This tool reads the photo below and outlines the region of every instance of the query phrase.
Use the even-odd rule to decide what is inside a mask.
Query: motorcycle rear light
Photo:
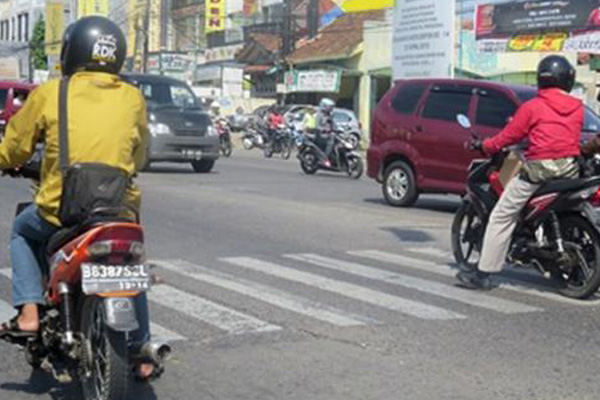
[[[581,199],[583,200],[590,199],[598,195],[598,192],[599,188],[597,187],[590,187],[592,188],[587,188],[579,191],[570,196],[571,199]]]
[[[88,246],[87,249],[89,256],[94,257],[102,257],[110,255],[112,251],[112,241],[98,241],[100,242],[95,242]]]
[[[591,204],[595,207],[600,207],[600,189],[598,189],[591,198],[590,200]]]

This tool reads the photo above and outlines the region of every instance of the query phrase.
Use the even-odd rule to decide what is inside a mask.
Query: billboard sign
[[[600,52],[600,2],[596,0],[538,0],[536,1],[523,1],[498,4],[482,4],[477,7],[475,21],[475,29],[477,40],[483,42],[479,47],[485,51],[513,51],[517,52],[526,51],[546,52],[575,51]]]
[[[440,78],[454,77],[454,57],[455,1],[423,0],[397,0],[394,15],[393,54],[393,79]]]
[[[64,5],[59,2],[47,2],[46,5],[45,41],[46,41],[45,51],[47,55],[59,55],[61,50],[61,46],[64,27]]]
[[[338,93],[340,88],[341,76],[341,72],[336,70],[313,70],[301,71],[293,70],[285,74],[285,84],[287,93],[300,92],[311,92],[334,93]]]

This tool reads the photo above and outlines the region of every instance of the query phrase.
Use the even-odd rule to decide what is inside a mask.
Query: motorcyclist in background
[[[528,138],[530,143],[526,155],[526,161],[518,175],[509,182],[492,212],[486,230],[477,271],[462,271],[457,274],[457,278],[466,288],[488,290],[492,288],[490,274],[501,272],[504,265],[519,215],[531,197],[546,180],[576,178],[580,175],[577,161],[580,151],[580,136],[584,121],[584,109],[581,101],[569,95],[575,83],[576,71],[566,58],[559,56],[549,56],[542,60],[538,67],[538,97],[523,104],[518,110],[514,118],[502,132],[490,139],[473,143],[473,147],[481,149],[488,154],[494,154],[509,146]]]
[[[332,99],[324,98],[319,103],[316,119],[316,144],[325,154],[325,159],[321,161],[327,166],[330,166],[330,158],[335,142],[335,125],[333,119],[333,111],[335,107],[335,103]]]
[[[69,155],[71,164],[79,162],[97,162],[124,169],[131,177],[144,166],[147,135],[147,117],[145,100],[139,90],[121,80],[118,76],[126,56],[126,42],[123,33],[115,23],[104,17],[93,16],[80,19],[66,29],[62,42],[61,65],[63,76],[70,76],[68,96]],[[13,306],[19,310],[18,316],[0,326],[0,337],[36,335],[39,328],[39,306],[44,304],[42,269],[45,263],[40,256],[46,243],[60,228],[59,209],[62,190],[62,175],[59,160],[59,78],[39,86],[31,93],[23,107],[9,122],[4,139],[0,144],[0,170],[20,168],[30,159],[38,142],[43,140],[45,147],[42,165],[40,186],[33,204],[20,213],[14,222],[10,243],[13,277]],[[132,336],[132,349],[150,340],[148,313],[146,296],[142,294],[136,300],[139,328]],[[137,366],[137,376],[142,379],[152,378],[156,373],[154,364],[140,362]],[[132,182],[127,192],[127,204],[139,210],[141,194]]]

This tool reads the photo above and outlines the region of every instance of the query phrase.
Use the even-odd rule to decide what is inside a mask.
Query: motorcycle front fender
[[[135,331],[140,327],[136,316],[135,303],[133,298],[106,298],[104,301],[104,305],[107,325],[112,329],[119,332]]]

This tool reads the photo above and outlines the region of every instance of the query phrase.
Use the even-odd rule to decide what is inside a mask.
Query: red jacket
[[[589,26],[600,26],[600,8],[597,8],[592,11],[588,19],[587,24]]]
[[[521,106],[513,119],[501,133],[483,142],[484,151],[489,154],[494,154],[505,147],[516,144],[525,138],[529,138],[529,147],[526,153],[526,158],[530,160],[555,159],[578,156],[580,137],[584,121],[584,110],[582,102],[558,89],[553,88],[540,90],[537,98],[530,100]]]

